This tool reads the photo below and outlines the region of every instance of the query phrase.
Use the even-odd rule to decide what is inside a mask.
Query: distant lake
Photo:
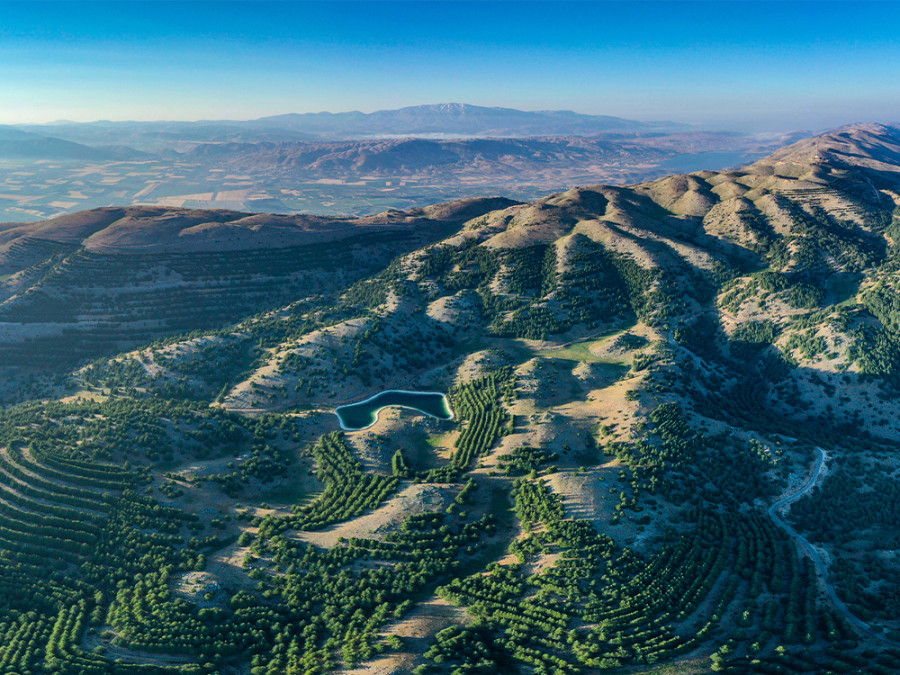
[[[384,408],[394,406],[408,408],[439,419],[447,420],[453,417],[447,398],[444,394],[436,392],[416,392],[400,390],[387,390],[361,402],[337,407],[335,412],[343,429],[352,431],[364,429],[374,425],[377,420],[379,411]]]

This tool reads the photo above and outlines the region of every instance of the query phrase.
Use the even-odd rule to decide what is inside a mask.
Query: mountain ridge
[[[326,119],[331,126],[330,134],[357,136],[392,134],[412,135],[426,133],[441,133],[457,135],[492,136],[578,135],[615,131],[683,130],[689,127],[669,122],[641,122],[611,116],[582,114],[569,111],[523,111],[510,108],[477,106],[468,104],[451,103],[415,106],[364,113],[356,111],[345,113],[293,113],[260,118],[254,122],[266,125],[284,125],[290,128],[307,131],[316,128],[316,122]]]

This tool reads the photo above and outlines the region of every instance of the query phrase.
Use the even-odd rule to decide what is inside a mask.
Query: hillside
[[[485,198],[353,219],[138,207],[93,210],[44,222],[0,225],[0,354],[7,404],[0,416],[0,672],[157,673],[706,673],[894,673],[900,669],[900,575],[897,568],[900,455],[900,129],[860,124],[791,145],[741,170],[680,174],[631,185],[578,187],[529,202]],[[333,409],[390,389],[448,393],[452,420],[386,407],[371,428],[343,432]]]
[[[197,146],[186,155],[197,161],[217,160],[234,169],[251,170],[266,166],[280,166],[321,178],[355,178],[372,175],[396,176],[413,175],[422,172],[433,175],[448,174],[448,179],[463,180],[479,172],[495,179],[508,178],[520,171],[569,170],[578,165],[586,172],[592,165],[627,166],[670,158],[670,153],[650,147],[644,147],[638,141],[616,143],[597,139],[572,138],[560,138],[432,140],[426,139],[409,139],[318,144],[301,143],[261,144],[209,144]]]
[[[357,219],[344,219],[142,207],[98,209],[36,223],[0,225],[0,320],[4,327],[0,340],[4,370],[43,364],[53,369],[85,358],[110,353],[182,331],[216,327],[320,293],[328,294],[384,267],[401,251],[414,249],[438,239],[472,217],[513,202],[498,198],[462,201],[406,212],[395,211]]]

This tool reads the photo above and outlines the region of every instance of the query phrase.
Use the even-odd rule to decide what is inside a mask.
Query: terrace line
[[[412,409],[431,417],[444,420],[453,419],[454,415],[446,395],[440,392],[420,392],[404,390],[386,390],[360,402],[337,407],[334,411],[338,418],[341,429],[347,431],[357,431],[371,427],[377,422],[380,411],[385,408],[394,406]]]

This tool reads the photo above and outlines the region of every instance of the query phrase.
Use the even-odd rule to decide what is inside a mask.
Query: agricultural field
[[[141,205],[282,213],[309,213],[339,215],[362,215],[397,208],[420,206],[451,199],[491,192],[490,188],[449,187],[423,176],[402,181],[376,176],[360,181],[339,179],[331,181],[310,176],[303,178],[291,173],[268,168],[233,171],[193,161],[150,158],[132,161],[26,160],[0,159],[0,222],[20,222],[55,217],[91,208],[124,205]],[[511,186],[499,182],[493,191],[524,198],[537,196],[546,191],[534,186]]]

